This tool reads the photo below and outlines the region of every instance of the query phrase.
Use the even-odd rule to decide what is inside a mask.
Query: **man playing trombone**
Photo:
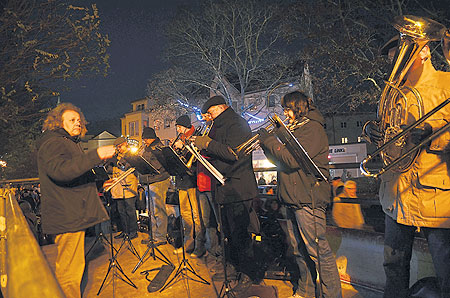
[[[255,270],[252,265],[251,237],[249,232],[259,233],[259,224],[250,221],[252,199],[258,195],[256,179],[253,171],[251,155],[241,162],[231,148],[236,147],[251,137],[251,130],[246,120],[238,115],[232,108],[228,106],[222,96],[214,96],[205,102],[202,108],[202,114],[208,113],[214,121],[213,125],[208,135],[195,137],[194,143],[200,150],[204,149],[213,166],[228,179],[224,185],[213,183],[215,188],[215,202],[221,205],[223,226],[223,230],[228,241],[228,253],[226,259],[228,276],[235,277],[236,271],[245,273],[253,277]],[[214,280],[223,280],[224,273],[220,266],[215,266],[218,270],[213,276]]]
[[[114,237],[117,239],[128,237],[130,240],[138,237],[137,231],[138,231],[135,202],[136,204],[138,181],[135,173],[131,173],[110,189],[111,196],[117,203],[117,208],[121,222],[122,232]],[[113,166],[112,173],[113,179],[105,182],[104,186],[105,188],[112,182],[131,167],[125,160],[123,157],[128,150],[128,145],[126,139],[123,137],[119,137],[114,141],[114,145],[117,149],[118,153],[117,157],[113,161]]]
[[[163,145],[157,136],[154,129],[149,127],[144,127],[142,134],[142,141],[144,146],[143,150],[140,154],[157,170],[159,171],[159,174],[149,175],[139,175],[140,183],[149,185],[149,199],[153,199],[154,205],[154,215],[156,219],[156,223],[153,227],[153,231],[154,243],[157,245],[162,245],[167,243],[167,230],[168,218],[166,206],[166,196],[170,183],[170,175],[152,152],[151,151]],[[151,210],[148,210],[149,214],[149,220],[151,220]],[[143,243],[147,243],[149,240],[142,240]]]
[[[292,224],[289,229],[288,236],[300,274],[297,286],[294,291],[292,298],[313,297],[342,297],[340,281],[335,260],[325,235],[326,229],[326,218],[325,213],[326,205],[330,203],[330,184],[326,181],[317,182],[316,176],[308,175],[289,151],[274,135],[270,134],[264,128],[259,131],[261,145],[267,157],[276,164],[278,172],[278,188],[277,193],[278,197],[287,208],[287,214]],[[282,104],[285,116],[289,119],[290,126],[296,128],[292,132],[294,136],[303,147],[325,177],[329,178],[328,155],[328,141],[323,125],[325,120],[320,113],[312,104],[311,100],[301,92],[295,91],[285,95],[282,99]],[[316,284],[318,271],[320,275],[321,286]],[[320,288],[324,291],[322,296],[315,296]],[[316,243],[316,237],[318,242],[318,249]]]
[[[192,168],[192,162],[191,160],[190,170],[193,169],[192,173],[186,173],[176,176],[176,187],[179,191],[180,214],[184,222],[185,232],[185,252],[196,256],[200,256],[205,253],[204,240],[204,233],[201,222],[200,209],[196,193],[196,180],[195,169]],[[195,130],[188,115],[182,115],[176,119],[176,129],[179,136],[172,146],[181,151],[183,151],[186,140],[188,138],[193,134]],[[174,251],[176,253],[181,253],[182,249],[180,248]],[[188,151],[187,157],[188,161],[192,157]],[[195,241],[194,238],[194,229],[195,231]]]

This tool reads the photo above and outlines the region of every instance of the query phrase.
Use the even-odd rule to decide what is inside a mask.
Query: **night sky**
[[[88,6],[93,3],[97,4],[100,14],[102,32],[108,34],[111,41],[109,50],[110,56],[110,68],[108,77],[97,76],[87,79],[76,80],[72,82],[70,91],[61,93],[61,102],[71,102],[80,107],[89,122],[110,118],[118,118],[131,109],[130,101],[142,98],[146,95],[146,84],[153,74],[162,70],[167,66],[163,60],[162,53],[165,43],[161,25],[167,20],[167,16],[175,12],[179,5],[188,3],[188,0],[92,0],[74,1],[73,5]]]

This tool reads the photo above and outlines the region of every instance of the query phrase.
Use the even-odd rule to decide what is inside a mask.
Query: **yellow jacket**
[[[413,226],[450,228],[450,176],[449,172],[450,162],[450,132],[447,131],[433,140],[429,146],[425,146],[409,170],[403,173],[389,171],[383,175],[379,193],[382,206],[385,213],[401,224]],[[409,75],[405,85],[415,88],[421,94],[423,101],[424,115],[450,96],[450,73],[436,71],[428,59],[413,75]],[[450,121],[450,103],[426,121],[435,131]],[[407,125],[418,119],[418,110],[416,101],[411,92],[407,92],[408,110]]]
[[[134,173],[132,173],[111,189],[111,195],[113,199],[131,198],[137,196],[138,180]],[[124,171],[119,168],[115,165],[113,168],[113,178],[116,178],[120,176]]]

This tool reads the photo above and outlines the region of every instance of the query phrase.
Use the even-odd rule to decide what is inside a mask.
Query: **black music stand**
[[[176,283],[178,278],[185,278],[193,281],[198,282],[209,285],[210,283],[196,273],[192,266],[189,262],[186,256],[184,245],[184,227],[183,220],[181,220],[181,227],[180,231],[182,243],[182,259],[179,265],[175,274],[172,278],[160,291],[161,292],[168,288],[170,286]],[[172,176],[178,176],[188,174],[190,173],[190,169],[186,165],[179,157],[173,149],[173,148],[169,146],[161,147],[161,150],[155,154],[159,161],[164,165],[168,172]],[[191,272],[196,278],[188,276],[187,272]]]
[[[112,272],[113,295],[114,298],[115,292],[115,277],[117,277],[129,285],[137,289],[137,287],[126,275],[118,262],[117,258],[118,252],[114,247],[113,244],[112,222],[110,217],[109,221],[110,225],[110,241],[109,239],[110,247],[110,251],[111,257],[109,261],[109,264],[107,272],[97,293],[97,297],[100,294],[110,272],[111,273]],[[110,205],[110,201],[108,201],[108,205]],[[116,271],[117,268],[119,272]],[[116,251],[116,253],[113,252]]]
[[[90,179],[96,182],[102,182],[106,181],[110,178],[109,177],[106,170],[103,166],[97,166],[90,170],[88,175],[90,176]],[[112,244],[104,234],[100,226],[100,231],[95,240],[85,255],[86,259],[90,253],[96,245],[98,243],[102,243],[106,241],[107,245],[111,246]],[[105,200],[106,206],[106,207],[110,208],[110,201],[105,197],[104,202]],[[117,250],[113,247],[113,248],[117,254]],[[112,229],[110,232],[112,233]]]
[[[149,241],[147,245],[147,248],[143,255],[139,258],[139,262],[135,266],[132,271],[133,274],[144,262],[146,257],[150,252],[150,257],[153,257],[154,260],[158,259],[170,266],[174,266],[170,261],[158,248],[153,237],[152,224],[152,212],[153,209],[152,200],[149,198],[150,194],[149,184],[146,184],[146,190],[147,194],[146,199],[146,204],[149,220],[148,235],[149,233]],[[145,175],[153,175],[161,173],[155,168],[142,156],[130,155],[131,156],[126,155],[125,158],[140,174]],[[157,153],[157,150],[152,150],[152,154]],[[161,256],[156,255],[155,251],[159,253]]]
[[[323,293],[322,284],[319,248],[319,240],[317,234],[317,225],[315,213],[315,199],[313,195],[313,188],[318,186],[320,181],[328,181],[328,179],[320,170],[311,158],[307,152],[280,118],[275,114],[270,120],[273,124],[275,128],[275,133],[282,143],[283,142],[288,150],[297,162],[306,175],[311,177],[315,180],[312,190],[311,188],[312,207],[313,211],[314,225],[316,249],[317,258],[319,283],[318,291],[319,297],[323,297]]]
[[[105,283],[110,272],[112,272],[113,294],[115,290],[115,277],[119,278],[126,283],[133,287],[137,289],[137,287],[126,275],[117,260],[117,256],[120,250],[116,250],[116,254],[113,253],[115,249],[113,245],[112,228],[112,223],[110,218],[110,226],[111,232],[110,236],[111,250],[111,256],[108,269],[97,294],[99,295]],[[126,154],[124,157],[129,164],[136,169],[140,169],[142,172],[149,173],[159,173],[151,164],[142,157]],[[122,243],[121,248],[126,239],[127,238],[131,242],[128,237],[125,237]],[[119,273],[115,270],[118,269]]]
[[[186,165],[180,158],[178,154],[174,150],[171,146],[163,146],[160,151],[155,152],[155,155],[159,161],[163,164],[171,176],[180,176],[186,174],[192,175],[189,168]]]

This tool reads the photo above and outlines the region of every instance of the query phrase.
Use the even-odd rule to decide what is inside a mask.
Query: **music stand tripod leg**
[[[115,277],[118,277],[129,285],[137,289],[137,286],[126,276],[117,260],[117,256],[119,252],[120,249],[118,250],[115,249],[113,245],[113,237],[112,228],[113,230],[112,224],[111,217],[109,213],[108,215],[109,215],[110,219],[109,218],[110,230],[111,231],[109,240],[110,246],[110,250],[111,258],[110,258],[107,272],[97,293],[97,297],[100,294],[110,273],[112,272],[113,293],[113,297],[115,294]],[[124,279],[120,274],[115,271],[118,270],[127,280]],[[108,200],[108,206],[110,206],[110,202]],[[108,212],[108,213],[110,208],[107,208]],[[115,253],[116,250],[116,254]]]
[[[224,204],[218,204],[218,215],[220,231],[221,242],[222,254],[222,262],[224,273],[224,281],[221,288],[219,292],[219,296],[220,298],[225,297],[236,297],[236,296],[233,290],[230,286],[231,282],[228,278],[227,270],[226,255],[226,250],[225,246],[227,241],[227,239],[225,236],[224,230],[222,209],[224,208]]]
[[[177,269],[175,274],[172,278],[160,291],[161,292],[177,282],[178,281],[177,279],[181,277],[185,277],[187,279],[204,284],[209,285],[210,283],[203,278],[198,274],[195,271],[186,258],[186,256],[184,244],[184,228],[185,230],[184,224],[182,218],[181,221],[181,227],[180,231],[182,247],[182,259]],[[186,271],[189,271],[197,277],[199,278],[197,279],[188,276]]]
[[[153,260],[159,259],[168,265],[174,266],[172,262],[159,250],[155,244],[155,241],[153,237],[152,225],[152,221],[153,209],[152,199],[150,197],[150,189],[149,184],[146,184],[147,191],[146,197],[146,201],[148,217],[148,229],[149,241],[147,245],[147,248],[143,255],[139,258],[139,262],[135,266],[132,271],[134,274],[138,268],[145,262],[147,254],[150,252],[150,256],[153,257]],[[156,255],[155,250],[162,256],[160,257]]]

